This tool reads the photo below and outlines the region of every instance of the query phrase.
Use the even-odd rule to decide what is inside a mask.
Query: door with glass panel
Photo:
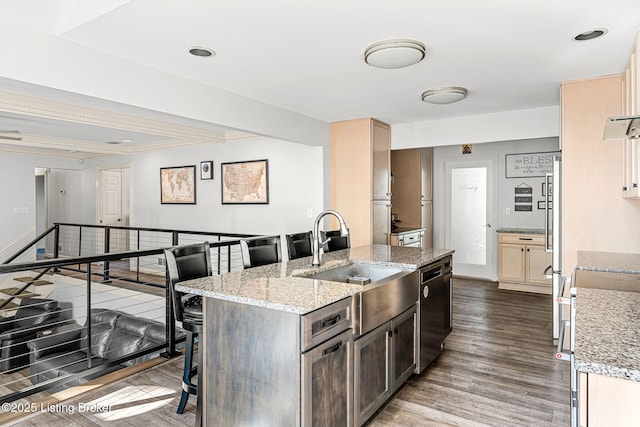
[[[496,232],[493,226],[496,222],[495,195],[497,183],[495,174],[497,159],[492,159],[466,162],[456,161],[445,162],[446,190],[446,216],[445,247],[456,250],[453,257],[453,273],[457,275],[495,280]]]

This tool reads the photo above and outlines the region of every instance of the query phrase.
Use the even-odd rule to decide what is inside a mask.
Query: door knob
[[[490,223],[488,223],[487,226],[489,228],[491,228],[492,227]]]

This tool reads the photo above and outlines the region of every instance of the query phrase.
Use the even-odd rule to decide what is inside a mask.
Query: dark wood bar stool
[[[183,293],[175,290],[175,284],[183,281],[212,275],[209,242],[204,243],[177,247],[164,250],[168,272],[170,292],[172,297],[172,303],[175,319],[181,322],[187,334],[185,345],[185,356],[183,373],[181,398],[178,406],[177,413],[182,414],[186,406],[190,394],[197,395],[196,418],[196,426],[202,425],[202,393],[198,392],[199,383],[195,386],[191,381],[202,365],[202,352],[198,349],[196,367],[193,366],[193,354],[196,339],[203,329],[202,297]]]

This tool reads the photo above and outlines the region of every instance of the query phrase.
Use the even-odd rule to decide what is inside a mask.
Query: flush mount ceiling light
[[[208,48],[199,46],[196,46],[189,49],[189,53],[195,56],[202,57],[207,57],[214,56],[215,52],[212,50]]]
[[[395,39],[391,40],[387,40],[375,43],[365,49],[364,59],[367,64],[378,68],[393,69],[406,67],[420,62],[426,55],[424,44],[418,41],[406,39]]]
[[[457,102],[466,98],[468,92],[466,88],[460,87],[450,86],[452,87],[444,87],[432,89],[426,91],[422,93],[422,100],[429,103],[436,104],[448,104],[452,103]]]
[[[586,41],[595,39],[603,36],[609,31],[606,29],[602,28],[599,28],[595,29],[589,30],[579,34],[574,37],[573,38],[574,41]]]

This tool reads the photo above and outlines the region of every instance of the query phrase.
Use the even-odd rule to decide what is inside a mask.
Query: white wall
[[[392,126],[392,149],[412,148],[466,144],[473,144],[489,142],[521,140],[538,138],[555,137],[560,136],[560,111],[558,106],[553,106],[534,109],[508,111],[489,114],[407,123]]]
[[[310,230],[316,214],[323,208],[323,198],[322,147],[314,147],[262,138],[238,143],[217,144],[142,154],[131,157],[133,181],[135,185],[132,190],[133,200],[131,211],[132,224],[140,226],[160,226],[168,228],[202,230],[256,234],[277,234]],[[221,162],[233,162],[268,158],[269,176],[269,205],[221,205]],[[190,165],[197,165],[198,169],[201,161],[214,160],[214,180],[200,180],[199,175],[196,185],[197,205],[160,205],[159,168],[164,167]],[[312,218],[307,217],[308,209],[312,210]]]
[[[445,214],[445,161],[471,161],[481,158],[498,157],[496,205],[498,222],[494,225],[494,229],[505,227],[530,228],[543,228],[545,220],[544,215],[544,210],[537,210],[537,202],[543,200],[541,192],[544,178],[505,178],[505,154],[544,152],[558,151],[559,143],[557,137],[546,138],[495,142],[472,145],[472,154],[463,155],[461,144],[448,146],[434,147],[434,247],[443,247],[445,240],[444,236],[446,219]],[[514,188],[523,183],[533,187],[533,200],[534,204],[532,212],[514,212]],[[508,216],[505,212],[505,208],[510,208],[511,212]]]
[[[254,234],[280,234],[310,230],[316,215],[323,209],[323,148],[285,142],[264,137],[258,137],[252,140],[222,144],[197,145],[175,149],[141,153],[129,156],[87,160],[83,171],[69,174],[71,180],[84,182],[79,190],[83,199],[92,201],[92,207],[85,212],[68,211],[69,215],[90,223],[95,223],[95,202],[96,198],[95,169],[101,166],[130,164],[132,178],[130,216],[131,226],[171,228],[188,230],[230,232]],[[220,163],[234,161],[269,159],[269,205],[221,205]],[[196,165],[198,172],[196,184],[196,205],[161,205],[160,200],[160,167]],[[199,180],[200,161],[214,160],[214,180]],[[77,197],[68,191],[64,197],[68,200]],[[310,208],[312,216],[307,216]]]
[[[25,235],[29,235],[31,238],[35,237],[36,207],[35,167],[50,168],[64,168],[71,169],[79,167],[78,160],[53,157],[18,154],[0,151],[0,182],[2,182],[2,203],[0,203],[0,262],[13,254],[13,250],[17,250],[16,242],[23,240]],[[13,248],[6,252],[4,251],[8,248]]]

